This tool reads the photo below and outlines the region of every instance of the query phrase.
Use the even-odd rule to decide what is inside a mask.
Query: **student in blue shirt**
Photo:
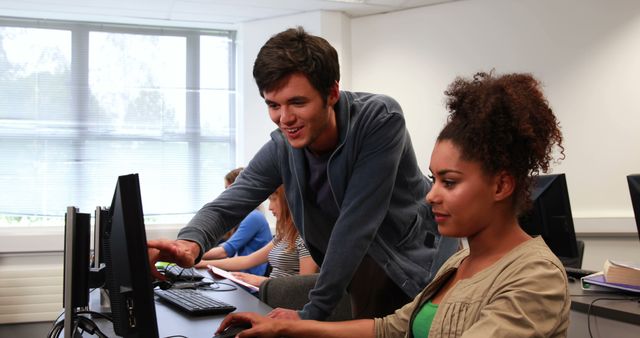
[[[247,256],[263,247],[272,241],[272,235],[268,223],[263,213],[258,210],[253,210],[247,215],[239,225],[226,234],[226,240],[219,245],[206,252],[203,256],[204,260],[221,259],[236,256]],[[231,171],[224,177],[225,185],[225,189],[235,182],[236,179],[244,169],[241,167]],[[266,274],[267,264],[265,263],[242,271],[252,274],[263,276]]]
[[[305,275],[318,272],[318,267],[311,257],[293,222],[282,185],[269,198],[269,209],[276,218],[276,233],[272,241],[261,249],[251,254],[246,256],[215,260],[201,260],[195,268],[206,268],[210,265],[229,271],[237,278],[252,285],[259,286],[267,279],[297,275]],[[237,272],[268,261],[272,268],[268,276]]]

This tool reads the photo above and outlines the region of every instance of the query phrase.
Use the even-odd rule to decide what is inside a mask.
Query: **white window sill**
[[[21,253],[44,252],[62,252],[64,249],[64,229],[61,227],[4,227],[0,229],[0,253]],[[574,223],[576,234],[580,236],[596,237],[603,236],[625,237],[630,236],[638,236],[636,226],[633,218],[623,217],[591,217],[589,218],[574,218]],[[181,224],[176,224],[168,225],[165,224],[161,225],[147,225],[146,230],[147,239],[167,238],[171,239],[176,238],[178,232],[185,225]]]
[[[8,227],[4,228],[0,228],[0,253],[20,253],[49,252],[64,251],[64,228],[60,227],[31,227],[27,228],[21,227]],[[167,238],[172,239],[176,237],[178,232],[185,225],[179,224],[164,225],[147,225],[146,230],[147,239]],[[91,239],[93,241],[93,233]],[[93,243],[91,243],[91,247],[93,247]]]

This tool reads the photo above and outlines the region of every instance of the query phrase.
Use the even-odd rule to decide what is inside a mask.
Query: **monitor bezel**
[[[631,174],[627,175],[627,179],[630,196],[632,205],[632,209],[633,209],[637,232],[640,241],[640,174]]]
[[[83,309],[87,309],[89,302],[89,276],[90,254],[90,215],[86,213],[80,213],[78,208],[74,206],[68,206],[65,215],[64,242],[63,285],[63,298],[64,318],[63,323],[64,327],[65,337],[71,337],[76,331],[77,311]]]
[[[519,217],[519,222],[524,231],[533,236],[542,236],[548,246],[561,261],[564,265],[569,267],[580,268],[580,254],[573,220],[567,183],[565,173],[555,174],[539,175],[535,177],[531,194],[532,205],[530,209]],[[559,217],[549,215],[548,208],[545,207],[546,201],[552,198],[548,195],[552,189],[559,189],[562,196],[554,196],[562,202],[563,225],[561,229],[552,228],[552,223],[557,225],[558,221],[552,221],[549,217]]]
[[[146,243],[146,236],[138,174],[119,176],[109,212],[108,222],[104,234],[105,247],[104,251],[107,275],[107,283],[115,333],[124,337],[131,337],[158,338],[158,330],[154,293]]]

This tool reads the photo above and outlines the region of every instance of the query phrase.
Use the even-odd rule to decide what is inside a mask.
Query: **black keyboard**
[[[190,314],[195,315],[225,314],[234,311],[235,307],[226,303],[213,299],[203,293],[196,290],[188,289],[172,289],[164,290],[156,289],[155,294],[161,299]]]
[[[165,276],[171,281],[197,281],[201,280],[205,277],[199,273],[195,268],[183,268],[179,266],[171,264],[167,266],[164,270]]]

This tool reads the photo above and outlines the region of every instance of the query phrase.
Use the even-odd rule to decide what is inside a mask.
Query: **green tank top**
[[[412,329],[413,337],[418,338],[428,338],[429,331],[438,308],[438,304],[433,304],[430,300],[424,304],[415,317],[413,321]]]

